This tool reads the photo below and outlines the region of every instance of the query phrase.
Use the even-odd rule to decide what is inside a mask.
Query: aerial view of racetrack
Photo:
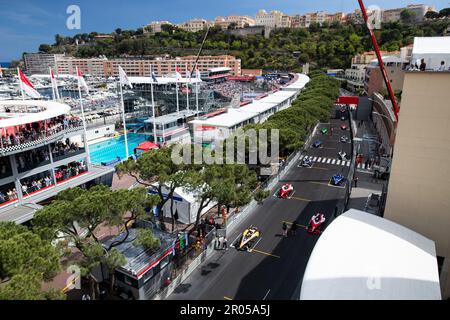
[[[339,117],[336,119],[330,119],[330,123],[319,125],[306,151],[271,192],[271,196],[267,199],[248,216],[240,221],[228,237],[231,246],[228,250],[216,252],[189,276],[168,298],[172,300],[276,300],[299,299],[302,278],[310,255],[319,235],[310,233],[306,230],[313,215],[320,213],[325,214],[324,228],[333,220],[337,204],[342,202],[345,196],[345,184],[350,183],[345,179],[337,185],[332,185],[332,177],[336,175],[347,177],[350,169],[351,140],[348,117],[343,120]],[[249,250],[236,250],[243,231],[251,226],[256,227],[261,233]],[[284,184],[291,184],[294,189],[287,198],[280,198],[277,193]],[[298,226],[285,237],[282,228],[284,222],[290,229],[294,223]],[[310,166],[301,166],[304,158],[311,159]],[[340,159],[338,153],[346,152],[346,160]],[[347,126],[345,131],[342,127],[343,123]],[[322,142],[313,146],[316,141]],[[348,139],[341,139],[344,135]]]

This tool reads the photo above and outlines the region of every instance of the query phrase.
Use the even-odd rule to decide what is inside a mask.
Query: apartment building
[[[255,19],[252,18],[248,16],[232,15],[224,17],[219,16],[215,18],[214,22],[215,26],[219,26],[220,27],[224,30],[228,29],[229,25],[235,24],[236,28],[242,28],[255,25]]]
[[[422,22],[426,13],[429,11],[435,11],[435,7],[433,6],[426,5],[422,4],[411,4],[404,7],[384,10],[382,14],[382,21],[387,23],[388,22],[396,22],[401,20],[401,12],[405,10],[408,10],[414,12],[415,16],[415,22]]]
[[[55,70],[56,66],[56,60],[60,57],[64,57],[64,54],[54,54],[32,53],[27,53],[23,55],[25,66],[26,72],[31,75],[36,74],[49,74],[49,67]]]
[[[291,28],[301,28],[302,26],[301,27],[302,16],[297,14],[298,15],[291,16]]]
[[[214,23],[200,18],[195,18],[183,23],[176,25],[180,28],[186,31],[191,32],[197,32],[206,29],[210,26],[214,25]]]
[[[148,33],[153,34],[158,33],[162,31],[162,25],[168,24],[166,25],[172,25],[172,23],[168,21],[154,21],[144,27],[144,33]]]
[[[328,15],[326,12],[322,11],[311,14],[313,15],[312,16],[312,23],[317,23],[321,25],[322,27],[323,23],[328,22]]]
[[[365,23],[364,20],[361,10],[357,9],[354,12],[347,14],[344,21],[347,23],[352,23],[357,25],[359,24],[363,24]]]
[[[406,68],[409,63],[409,61],[403,59],[397,56],[383,56],[382,59],[393,90],[396,91],[401,91],[403,87],[404,76],[405,74]],[[364,83],[364,90],[367,95],[371,96],[375,93],[386,89],[386,87],[382,73],[378,63],[377,58],[368,64],[366,68]]]
[[[260,26],[272,27],[273,28],[278,28],[282,26],[283,22],[282,22],[284,13],[280,12],[281,11],[274,10],[268,13],[264,10],[259,10],[255,18],[255,25]]]
[[[281,24],[281,28],[291,28],[292,23],[291,18],[289,15],[284,14],[282,15]]]
[[[330,24],[334,22],[336,22],[343,23],[345,18],[345,14],[342,12],[336,12],[338,13],[328,14],[327,20]]]
[[[129,76],[150,76],[150,66],[152,65],[157,76],[173,75],[178,65],[182,74],[185,75],[185,66],[187,65],[189,70],[193,67],[197,56],[186,56],[172,59],[165,58],[149,59],[106,59],[94,58],[82,59],[71,57],[63,57],[57,60],[57,69],[59,74],[75,74],[77,65],[84,74],[103,77],[118,76],[118,66],[120,65]],[[241,60],[229,55],[223,55],[219,56],[200,56],[197,65],[201,73],[207,73],[209,69],[220,67],[227,67],[231,69],[230,73],[235,76],[241,75]]]

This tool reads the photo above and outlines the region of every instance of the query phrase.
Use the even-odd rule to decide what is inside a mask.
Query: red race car
[[[319,234],[323,231],[320,230],[320,228],[324,223],[326,220],[325,216],[321,213],[316,213],[318,214],[313,215],[310,221],[309,225],[307,229],[307,232],[311,234]]]
[[[280,189],[278,193],[278,197],[284,199],[285,199],[292,195],[294,191],[292,184],[287,183],[289,184],[284,184]]]
[[[341,124],[341,129],[343,130],[347,130],[348,126],[347,128],[347,125],[343,124],[342,126]]]

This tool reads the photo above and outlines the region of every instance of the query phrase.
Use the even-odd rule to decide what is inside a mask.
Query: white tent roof
[[[217,68],[212,68],[208,70],[211,72],[218,72],[227,71],[231,71],[232,69],[228,67],[215,67]]]
[[[128,77],[131,83],[144,84],[148,84],[152,83],[156,85],[162,85],[166,84],[175,83],[177,82],[176,79],[175,77],[156,77],[157,81],[155,83],[151,77]],[[186,83],[193,84],[202,82],[202,80],[197,80],[199,79],[192,77],[194,78],[188,79],[190,78],[181,78],[178,82],[180,84],[184,84]]]
[[[351,209],[331,223],[320,237],[313,250],[306,269],[303,280],[300,300],[407,300],[411,299],[434,300],[441,300],[441,295],[435,247],[434,242],[415,232],[389,220],[357,210]]]
[[[2,114],[0,118],[0,128],[5,128],[13,126],[22,125],[36,122],[48,119],[54,118],[61,115],[68,114],[71,109],[67,104],[51,101],[25,100],[8,100],[6,101],[0,101],[0,106],[8,107],[17,106],[21,106],[28,107],[30,112],[28,113],[12,114],[10,113],[6,114]],[[43,111],[31,112],[34,107],[43,108]],[[14,115],[11,117],[4,117],[7,115]]]
[[[414,37],[414,43],[413,50],[412,54],[450,54],[450,37]]]
[[[278,104],[284,101],[285,101],[295,95],[297,93],[294,91],[278,91],[274,93],[257,101],[263,102],[266,103],[273,103]]]
[[[230,108],[227,113],[221,114],[214,117],[203,120],[193,120],[189,123],[196,124],[223,127],[229,128],[242,123],[257,116],[259,112],[246,111],[244,106],[243,108],[234,109]]]
[[[307,75],[303,74],[297,74],[298,78],[295,82],[289,85],[282,88],[282,90],[302,90],[310,80],[310,79]]]

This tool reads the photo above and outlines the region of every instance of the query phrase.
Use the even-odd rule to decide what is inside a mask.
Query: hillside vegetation
[[[268,70],[281,70],[298,71],[301,63],[309,62],[314,65],[322,67],[339,68],[349,67],[352,55],[373,49],[366,27],[362,25],[344,25],[337,23],[329,25],[312,25],[307,29],[279,29],[272,31],[270,38],[266,39],[261,35],[253,35],[242,37],[230,35],[216,27],[212,28],[206,41],[203,54],[230,54],[242,59],[242,68],[262,68]],[[125,30],[117,29],[111,34],[112,38],[95,40],[96,32],[88,34],[79,34],[73,37],[56,36],[54,45],[42,44],[39,48],[40,52],[65,53],[80,57],[96,57],[104,55],[110,58],[119,57],[130,57],[153,56],[167,54],[174,56],[180,56],[196,54],[205,34],[205,30],[194,33],[185,31],[169,25],[163,25],[163,31],[154,35],[144,34],[142,29],[132,30]],[[377,38],[382,49],[391,51],[398,50],[403,46],[411,44],[415,36],[441,36],[450,23],[448,19],[425,22],[421,25],[413,25],[402,23],[393,23],[383,24],[382,29],[376,31]]]

